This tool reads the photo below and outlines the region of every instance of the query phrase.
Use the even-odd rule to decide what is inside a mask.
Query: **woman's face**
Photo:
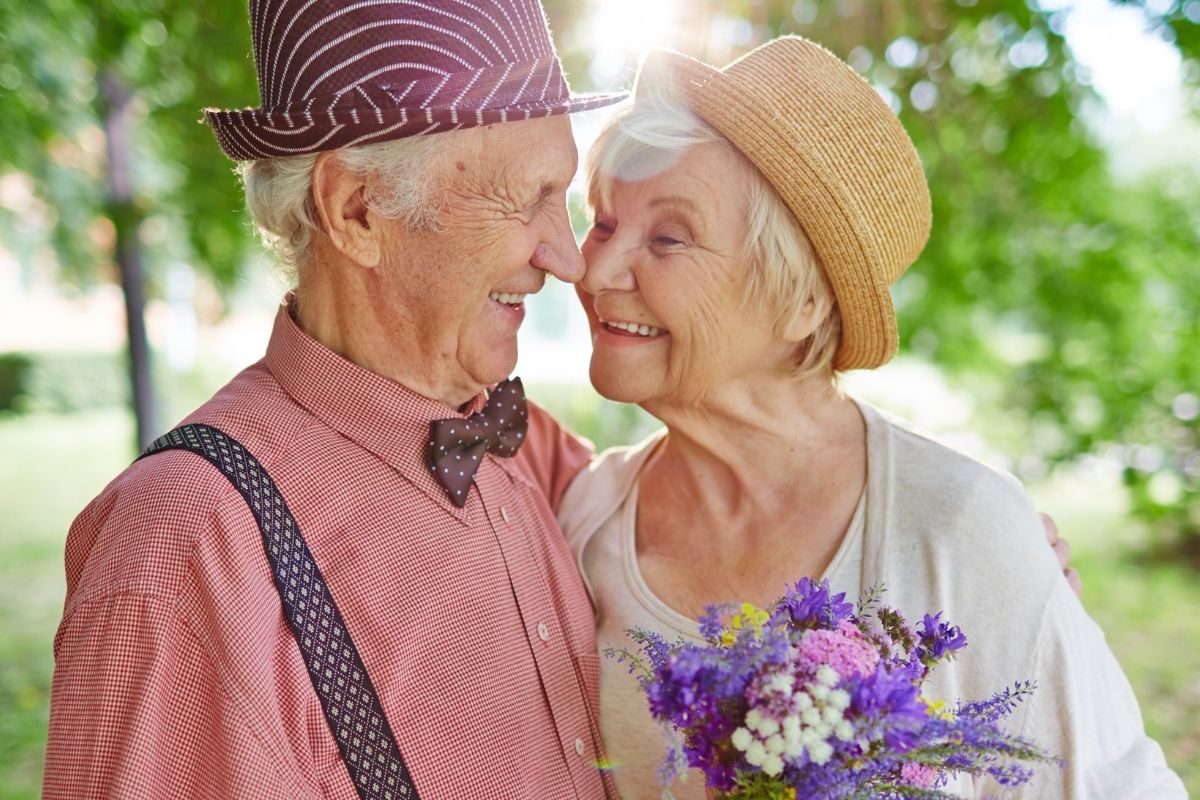
[[[691,405],[715,389],[783,368],[795,347],[776,336],[773,323],[757,304],[743,302],[749,273],[744,237],[750,165],[721,145],[712,142],[690,148],[678,161],[647,179],[614,181],[609,207],[596,207],[593,225],[582,247],[588,270],[577,288],[591,325],[593,348],[590,372],[592,382],[603,396],[625,402]]]

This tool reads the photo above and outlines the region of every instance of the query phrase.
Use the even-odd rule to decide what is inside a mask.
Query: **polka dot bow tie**
[[[486,452],[505,458],[515,456],[525,437],[528,422],[526,402],[520,378],[515,378],[498,384],[491,393],[485,406],[481,411],[468,417],[438,420],[431,422],[431,435],[427,451],[427,461],[433,474],[446,490],[452,503],[460,508],[465,505],[474,476]]]

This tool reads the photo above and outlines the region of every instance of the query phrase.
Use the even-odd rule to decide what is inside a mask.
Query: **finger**
[[[1059,534],[1057,526],[1052,517],[1044,513],[1039,513],[1047,540],[1050,544],[1054,544],[1059,538]]]
[[[1064,572],[1064,576],[1072,589],[1076,595],[1080,595],[1081,591],[1081,579],[1079,573],[1073,568],[1067,568]]]
[[[1071,547],[1068,541],[1064,539],[1059,539],[1053,543],[1052,547],[1059,561],[1060,565],[1064,570],[1068,569],[1070,565]]]

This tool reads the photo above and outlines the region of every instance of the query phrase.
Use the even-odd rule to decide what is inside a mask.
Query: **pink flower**
[[[854,624],[844,619],[835,630],[810,630],[804,634],[798,646],[799,662],[813,672],[821,665],[828,665],[844,678],[851,677],[865,677],[873,673],[880,660],[879,652]]]
[[[913,762],[907,762],[902,766],[900,779],[902,784],[918,788],[926,789],[932,787],[938,775],[937,770],[925,765]]]

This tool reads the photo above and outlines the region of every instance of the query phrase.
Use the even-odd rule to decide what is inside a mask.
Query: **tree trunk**
[[[130,118],[132,94],[115,67],[110,67],[103,72],[102,87],[106,107],[104,116],[107,145],[109,202],[110,214],[115,230],[115,246],[126,310],[129,360],[133,409],[135,414],[138,450],[143,449],[160,434],[152,380],[151,360],[144,319],[145,296],[138,225],[139,215],[134,203],[131,163]]]

